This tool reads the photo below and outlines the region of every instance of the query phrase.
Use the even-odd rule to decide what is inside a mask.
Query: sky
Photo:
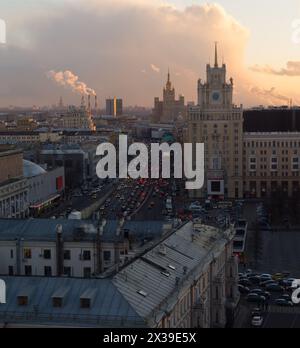
[[[233,77],[235,85],[234,103],[247,106],[260,105],[286,105],[291,98],[294,104],[300,104],[300,0],[227,0],[211,1],[189,0],[0,0],[0,18],[6,21],[7,44],[0,44],[0,106],[19,105],[50,105],[58,102],[61,95],[66,103],[79,104],[81,91],[95,91],[102,106],[106,97],[118,96],[123,98],[125,105],[137,105],[152,106],[154,96],[161,96],[168,69],[177,94],[184,94],[187,101],[196,101],[196,87],[198,78],[205,80],[206,63],[212,62],[214,42],[218,40],[220,64],[223,60],[227,66],[227,78]]]

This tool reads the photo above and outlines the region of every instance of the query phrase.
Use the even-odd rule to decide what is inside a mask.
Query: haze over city
[[[1,3],[1,17],[7,23],[7,44],[0,46],[0,106],[18,105],[25,106],[54,104],[61,94],[66,103],[79,103],[80,97],[76,92],[53,82],[49,75],[50,71],[59,72],[70,71],[98,94],[102,106],[106,97],[117,95],[123,97],[127,105],[141,105],[149,107],[165,83],[168,67],[177,93],[183,93],[187,101],[195,101],[197,79],[205,77],[205,64],[213,61],[214,42],[218,40],[220,57],[226,63],[235,83],[234,102],[247,106],[260,105],[288,105],[291,98],[294,104],[300,104],[300,94],[297,87],[300,81],[300,65],[299,54],[300,46],[297,42],[297,20],[300,16],[300,6],[297,0],[290,0],[288,5],[283,1],[243,1],[243,5],[226,0],[216,2],[206,1],[100,0],[28,1],[12,0]]]

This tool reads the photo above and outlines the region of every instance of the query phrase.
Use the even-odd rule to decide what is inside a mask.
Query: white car
[[[252,319],[252,326],[257,327],[261,327],[263,323],[263,317],[261,316],[254,316]]]

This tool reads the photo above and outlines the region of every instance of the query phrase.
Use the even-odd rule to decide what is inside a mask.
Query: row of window
[[[89,267],[84,267],[83,270],[82,276],[85,278],[90,278],[92,275],[92,269]],[[24,268],[24,275],[29,277],[33,275],[32,265],[25,265]],[[47,277],[51,277],[53,276],[52,267],[50,266],[44,266],[44,276]],[[73,276],[71,267],[64,267],[64,275],[67,277],[71,277]],[[15,275],[14,268],[13,266],[9,266],[8,268],[8,272],[9,276],[13,276]]]
[[[90,261],[91,259],[91,251],[89,250],[83,250],[80,256],[80,260],[85,261]],[[52,258],[52,254],[51,249],[44,249],[41,256],[45,259],[47,260],[51,260]],[[29,248],[24,248],[23,251],[23,258],[26,259],[32,259],[32,250]],[[103,254],[104,261],[110,261],[111,259],[111,251],[104,251]],[[64,260],[71,260],[71,250],[64,250]],[[10,254],[11,258],[14,258],[14,252],[12,249]]]

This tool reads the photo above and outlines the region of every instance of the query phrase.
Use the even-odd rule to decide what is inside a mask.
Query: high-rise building
[[[154,100],[154,106],[153,113],[152,117],[154,122],[166,123],[175,121],[178,119],[186,119],[187,107],[186,109],[184,96],[180,95],[178,100],[176,100],[174,87],[172,85],[170,78],[170,74],[168,71],[168,76],[166,85],[163,91],[163,99],[161,102],[157,96]]]
[[[243,197],[243,111],[242,106],[238,107],[233,104],[233,81],[232,77],[227,83],[226,76],[226,65],[219,66],[218,61],[217,43],[215,49],[215,59],[214,66],[208,64],[206,69],[207,81],[203,83],[199,78],[198,85],[198,101],[197,106],[193,106],[189,108],[188,118],[189,124],[188,135],[190,142],[194,143],[201,142],[205,143],[205,185],[202,190],[190,192],[197,197],[205,196],[222,197],[226,196],[234,198],[234,197]]]
[[[121,116],[123,113],[123,100],[119,98],[114,97],[113,99],[107,99],[106,102],[106,115],[117,117],[117,116]]]

